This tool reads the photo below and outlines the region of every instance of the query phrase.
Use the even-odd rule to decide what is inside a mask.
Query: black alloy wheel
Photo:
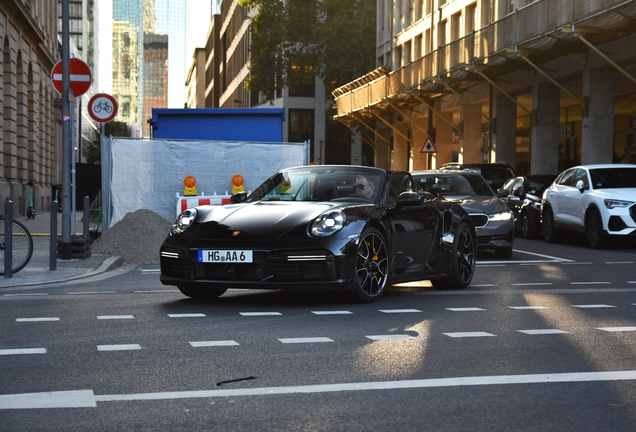
[[[585,221],[585,231],[587,240],[589,247],[596,249],[606,248],[610,240],[609,239],[603,228],[602,218],[598,210],[591,210],[587,215]]]
[[[188,297],[199,300],[212,300],[216,299],[226,292],[228,288],[209,287],[203,286],[205,285],[197,286],[182,285],[177,287],[181,293]]]
[[[435,288],[443,289],[454,290],[464,289],[468,287],[472,280],[474,273],[476,258],[476,239],[474,233],[466,222],[461,222],[456,231],[453,242],[451,266],[448,276],[430,281]]]
[[[542,223],[543,233],[544,240],[548,243],[556,243],[560,240],[560,236],[555,227],[554,215],[550,207],[544,207],[543,214],[543,219]]]
[[[355,262],[355,275],[352,283],[353,287],[352,294],[356,301],[365,302],[372,302],[380,298],[385,289],[389,271],[389,261],[387,245],[381,233],[376,228],[366,228],[361,235],[357,250],[357,254]]]

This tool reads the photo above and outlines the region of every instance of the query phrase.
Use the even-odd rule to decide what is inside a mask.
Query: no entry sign
[[[88,103],[88,111],[90,116],[98,123],[107,123],[113,120],[117,114],[118,106],[115,98],[108,94],[100,93],[93,96]]]
[[[90,88],[92,81],[92,75],[90,69],[86,63],[79,59],[75,58],[70,58],[70,64],[69,77],[70,81],[69,85],[72,92],[75,97],[78,97],[82,95]],[[62,61],[58,61],[53,68],[51,75],[53,86],[62,95],[63,87],[62,80],[63,78]]]

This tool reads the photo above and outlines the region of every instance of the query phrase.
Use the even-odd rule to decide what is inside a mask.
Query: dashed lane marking
[[[366,338],[377,341],[384,340],[405,340],[416,339],[416,337],[411,335],[403,334],[389,334],[387,335],[369,335],[365,336]]]
[[[339,311],[335,310],[333,311],[313,311],[310,313],[317,315],[346,315],[353,314],[353,312],[349,311]]]
[[[485,332],[452,332],[450,333],[443,333],[443,334],[453,338],[475,337],[493,337],[497,335]]]
[[[171,318],[195,318],[206,317],[206,315],[202,313],[184,313],[182,314],[166,314]]]
[[[138,344],[119,344],[117,345],[98,345],[97,347],[98,351],[119,351],[136,350],[140,350],[141,346]]]
[[[35,317],[33,318],[18,318],[17,317],[16,322],[49,322],[60,321],[60,317]]]
[[[44,354],[47,352],[46,348],[24,348],[22,349],[4,349],[0,350],[0,355],[12,355],[33,354]]]
[[[480,311],[484,311],[486,310],[482,308],[472,307],[466,307],[462,308],[444,308],[447,310],[455,312],[463,312]]]
[[[388,314],[410,313],[420,313],[423,311],[416,309],[391,309],[387,310],[379,310],[380,312]]]
[[[327,337],[307,337],[305,338],[281,338],[277,339],[282,343],[287,344],[314,343],[334,342],[335,341]]]
[[[583,304],[581,305],[571,305],[572,307],[584,309],[599,308],[613,308],[617,307],[613,305],[601,304]]]
[[[530,335],[540,335],[559,334],[568,334],[569,332],[563,330],[555,329],[531,329],[527,330],[516,330],[519,332]]]
[[[189,342],[189,344],[193,347],[209,347],[230,346],[237,346],[239,345],[236,341],[232,340],[219,340],[217,341],[197,341]]]
[[[278,316],[283,315],[279,312],[240,312],[240,315],[245,316],[253,317],[260,316]]]
[[[628,326],[624,327],[610,327],[598,328],[598,330],[600,330],[608,332],[627,332],[636,331],[636,327],[632,326]]]
[[[103,316],[97,316],[97,319],[100,320],[110,320],[129,319],[134,319],[134,316],[132,315],[105,315]]]

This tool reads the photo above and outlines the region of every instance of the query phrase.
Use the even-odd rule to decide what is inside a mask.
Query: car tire
[[[585,222],[585,232],[589,248],[597,249],[607,248],[609,241],[609,237],[603,228],[602,218],[598,210],[592,210],[586,215]]]
[[[476,238],[474,233],[466,222],[462,222],[458,225],[453,242],[452,252],[451,267],[448,276],[441,278],[431,280],[433,287],[438,289],[455,290],[465,289],[469,286],[472,280],[474,273],[476,258]]]
[[[550,207],[545,207],[543,211],[543,221],[542,219],[543,236],[544,240],[548,243],[558,243],[560,240],[560,233],[555,229],[554,215]]]
[[[354,301],[366,303],[374,302],[381,297],[385,290],[389,272],[389,253],[386,241],[381,233],[376,228],[367,228],[361,233],[356,252],[356,257],[354,261],[354,274],[349,287],[351,295]]]
[[[512,257],[513,251],[512,247],[508,247],[510,248],[504,248],[496,249],[495,252],[495,257],[498,258],[503,259],[507,259]]]
[[[521,221],[520,226],[521,224],[521,232],[522,238],[527,239],[531,239],[536,237],[536,233],[538,232],[538,228],[529,215],[527,211],[523,211],[520,217]]]
[[[216,299],[226,292],[227,288],[210,287],[202,286],[197,286],[195,287],[186,285],[182,285],[177,287],[181,293],[188,297],[199,300],[211,300]]]

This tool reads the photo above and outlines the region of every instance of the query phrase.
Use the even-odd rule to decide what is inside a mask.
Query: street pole
[[[61,259],[66,260],[70,260],[72,247],[71,242],[71,179],[70,165],[72,157],[72,146],[70,130],[71,122],[70,103],[70,69],[69,30],[69,0],[62,0],[62,112],[63,116],[62,137],[62,170],[63,174],[62,183],[62,220]]]

